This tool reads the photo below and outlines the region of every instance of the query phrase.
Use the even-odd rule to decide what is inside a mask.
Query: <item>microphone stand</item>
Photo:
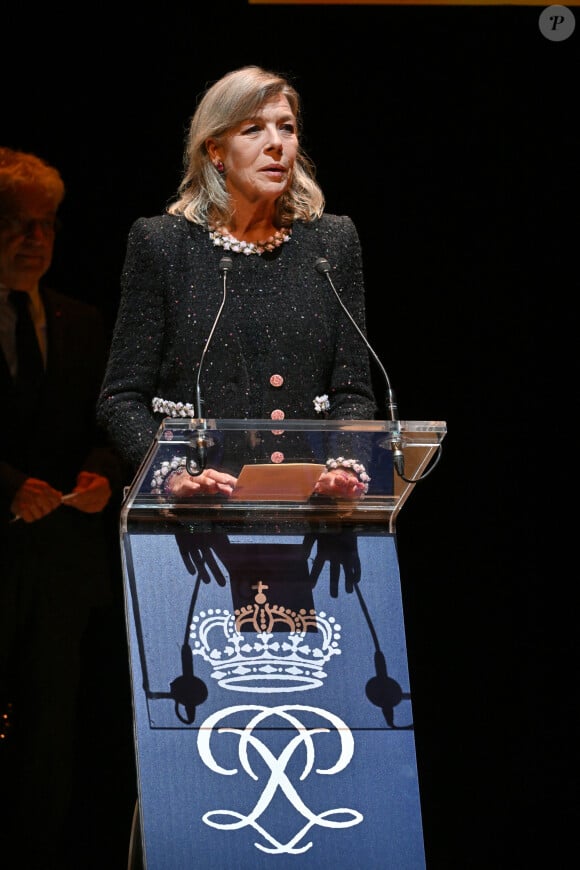
[[[321,257],[316,260],[315,267],[318,272],[326,277],[333,292],[341,307],[361,338],[381,372],[385,381],[387,389],[387,397],[386,406],[389,420],[395,424],[392,431],[390,440],[395,471],[401,479],[408,483],[415,483],[425,478],[439,461],[441,454],[441,445],[439,445],[437,457],[428,470],[423,473],[417,480],[412,480],[405,477],[405,460],[403,450],[401,429],[398,414],[398,407],[388,374],[381,361],[350,313],[337,291],[330,275],[331,267],[327,259]]]
[[[206,434],[207,430],[207,421],[202,415],[202,408],[203,402],[201,396],[200,380],[205,356],[222,313],[227,298],[227,274],[233,266],[232,258],[224,255],[219,262],[219,271],[223,279],[223,293],[222,300],[207,340],[204,346],[198,369],[196,384],[196,394],[195,398],[196,416],[199,424],[196,433],[195,439],[189,443],[188,448],[194,448],[196,453],[194,460],[189,449],[187,450],[185,467],[190,476],[200,476],[206,468],[208,442]]]

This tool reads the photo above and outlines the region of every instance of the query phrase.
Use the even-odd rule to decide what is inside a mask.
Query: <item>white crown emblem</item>
[[[232,613],[226,609],[209,609],[194,617],[190,629],[193,655],[201,655],[214,669],[210,676],[223,688],[245,692],[289,692],[306,690],[320,687],[327,674],[323,669],[331,657],[341,653],[338,643],[341,636],[341,626],[336,623],[334,617],[327,617],[325,613],[302,609],[298,612],[282,606],[270,604],[262,591],[267,588],[260,580],[254,604],[246,605]]]

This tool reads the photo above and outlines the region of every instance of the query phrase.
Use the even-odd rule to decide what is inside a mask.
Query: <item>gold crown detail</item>
[[[222,688],[244,692],[288,692],[301,691],[320,687],[327,675],[324,668],[333,656],[340,654],[341,627],[333,617],[312,609],[295,611],[280,605],[270,604],[262,591],[267,588],[260,581],[254,604],[246,605],[232,612],[226,609],[207,609],[194,617],[190,627],[192,654],[200,656],[214,668],[211,676]]]

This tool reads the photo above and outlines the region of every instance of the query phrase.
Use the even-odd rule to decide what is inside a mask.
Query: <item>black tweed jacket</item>
[[[226,301],[206,351],[200,378],[203,417],[212,418],[269,419],[274,411],[282,410],[286,419],[317,418],[313,402],[316,396],[329,395],[331,419],[373,419],[376,412],[366,347],[339,304],[325,276],[318,273],[315,264],[320,256],[330,261],[333,282],[358,326],[365,332],[364,288],[361,249],[355,226],[349,217],[328,215],[310,223],[296,222],[291,239],[273,252],[259,256],[228,252],[213,245],[206,230],[180,216],[163,215],[137,219],[130,231],[122,275],[121,298],[108,364],[97,408],[98,418],[126,460],[136,469],[150,445],[163,416],[152,411],[152,399],[195,404],[199,365],[223,298],[223,283],[218,264],[224,253],[232,256],[233,268],[228,272]]]

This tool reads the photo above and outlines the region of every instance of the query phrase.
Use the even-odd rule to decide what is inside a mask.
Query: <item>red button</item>
[[[284,454],[279,451],[277,451],[271,454],[271,460],[272,462],[277,464],[283,462],[284,458]]]
[[[280,409],[276,409],[271,412],[271,419],[276,420],[281,420],[285,418],[285,413]]]
[[[270,384],[274,387],[279,387],[283,385],[284,379],[280,374],[273,374],[270,378]]]

